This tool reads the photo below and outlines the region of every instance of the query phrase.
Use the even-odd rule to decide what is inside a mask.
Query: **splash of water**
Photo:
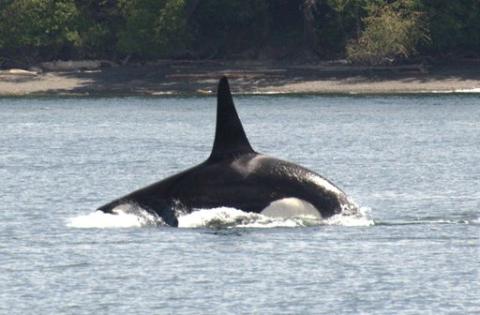
[[[371,226],[375,225],[375,221],[371,218],[370,214],[371,212],[371,208],[365,207],[359,207],[353,212],[343,212],[326,219],[322,219],[322,224],[329,225],[334,225],[355,227],[366,226]]]
[[[212,228],[248,227],[262,227],[266,228],[271,227],[294,227],[299,225],[292,220],[288,220],[270,217],[265,216],[257,213],[249,213],[234,208],[220,207],[221,208],[205,209],[199,209],[188,214],[183,215],[178,218],[180,228],[199,228],[203,227]]]
[[[101,211],[97,211],[92,213],[78,216],[69,219],[67,223],[67,227],[80,228],[128,228],[148,226],[152,226],[165,225],[162,219],[157,215],[149,212],[133,204],[125,204],[117,207],[112,210],[112,213],[106,213]]]
[[[354,215],[339,214],[327,219],[322,219],[317,217],[305,215],[285,218],[279,217],[270,217],[262,214],[245,212],[234,208],[222,207],[210,209],[197,209],[190,213],[179,214],[178,218],[179,228],[253,228],[299,227],[305,227],[323,225],[356,226],[369,226],[374,225],[374,221],[369,218],[367,213],[369,209],[365,208]],[[70,218],[67,223],[67,227],[80,228],[129,228],[149,226],[159,226],[166,225],[160,217],[145,210],[135,205],[127,204],[116,207],[112,212],[114,213],[106,213],[99,211]]]
[[[245,212],[234,208],[222,207],[211,209],[198,209],[191,213],[183,215],[178,218],[180,228],[197,228],[201,227],[216,228],[229,228],[233,227],[244,228],[264,228],[287,227],[303,227],[323,225],[360,226],[369,226],[374,225],[373,220],[369,219],[367,213],[369,208],[359,208],[362,210],[354,215],[339,214],[327,219],[323,219],[313,216],[303,215],[295,217],[270,217],[262,214]]]

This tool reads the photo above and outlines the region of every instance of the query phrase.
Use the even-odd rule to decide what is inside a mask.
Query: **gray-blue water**
[[[341,224],[286,228],[201,228],[129,227],[81,228],[70,223],[82,217],[95,225],[94,209],[112,199],[203,161],[209,154],[214,132],[215,98],[0,98],[0,314],[469,314],[480,313],[480,96],[332,97],[238,97],[235,102],[251,143],[258,151],[304,165],[332,180],[366,209],[375,225],[345,226]]]

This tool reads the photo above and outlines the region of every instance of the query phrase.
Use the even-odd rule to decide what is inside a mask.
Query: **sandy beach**
[[[220,76],[227,75],[230,79],[233,92],[241,94],[379,94],[428,93],[480,93],[480,63],[460,63],[453,65],[432,66],[428,67],[417,65],[372,68],[358,66],[330,64],[306,65],[257,62],[213,62],[171,61],[167,60],[145,65],[111,66],[91,70],[79,69],[64,71],[27,71],[16,69],[0,71],[0,96],[49,95],[195,95],[212,93]]]

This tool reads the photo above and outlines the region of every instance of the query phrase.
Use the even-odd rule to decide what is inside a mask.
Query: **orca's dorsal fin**
[[[234,105],[227,78],[224,75],[219,81],[217,93],[217,113],[215,138],[212,151],[209,160],[216,160],[247,153],[253,153],[254,151],[250,145]]]

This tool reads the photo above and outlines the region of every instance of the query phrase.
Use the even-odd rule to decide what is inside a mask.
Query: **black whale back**
[[[247,153],[254,153],[254,152],[246,136],[245,132],[234,105],[227,78],[225,76],[221,78],[218,86],[217,97],[217,108],[216,129],[214,142],[211,154],[208,160],[212,162]]]
[[[215,138],[211,154],[205,162],[124,196],[104,205],[97,209],[112,214],[114,208],[121,204],[132,203],[158,215],[170,226],[178,226],[177,212],[190,212],[196,209],[207,209],[219,207],[231,207],[250,212],[260,213],[273,202],[288,198],[295,198],[309,203],[318,210],[322,217],[328,217],[342,211],[342,207],[353,207],[343,192],[321,176],[298,165],[256,153],[251,147],[235,108],[226,77],[221,77],[218,87],[216,131]]]

